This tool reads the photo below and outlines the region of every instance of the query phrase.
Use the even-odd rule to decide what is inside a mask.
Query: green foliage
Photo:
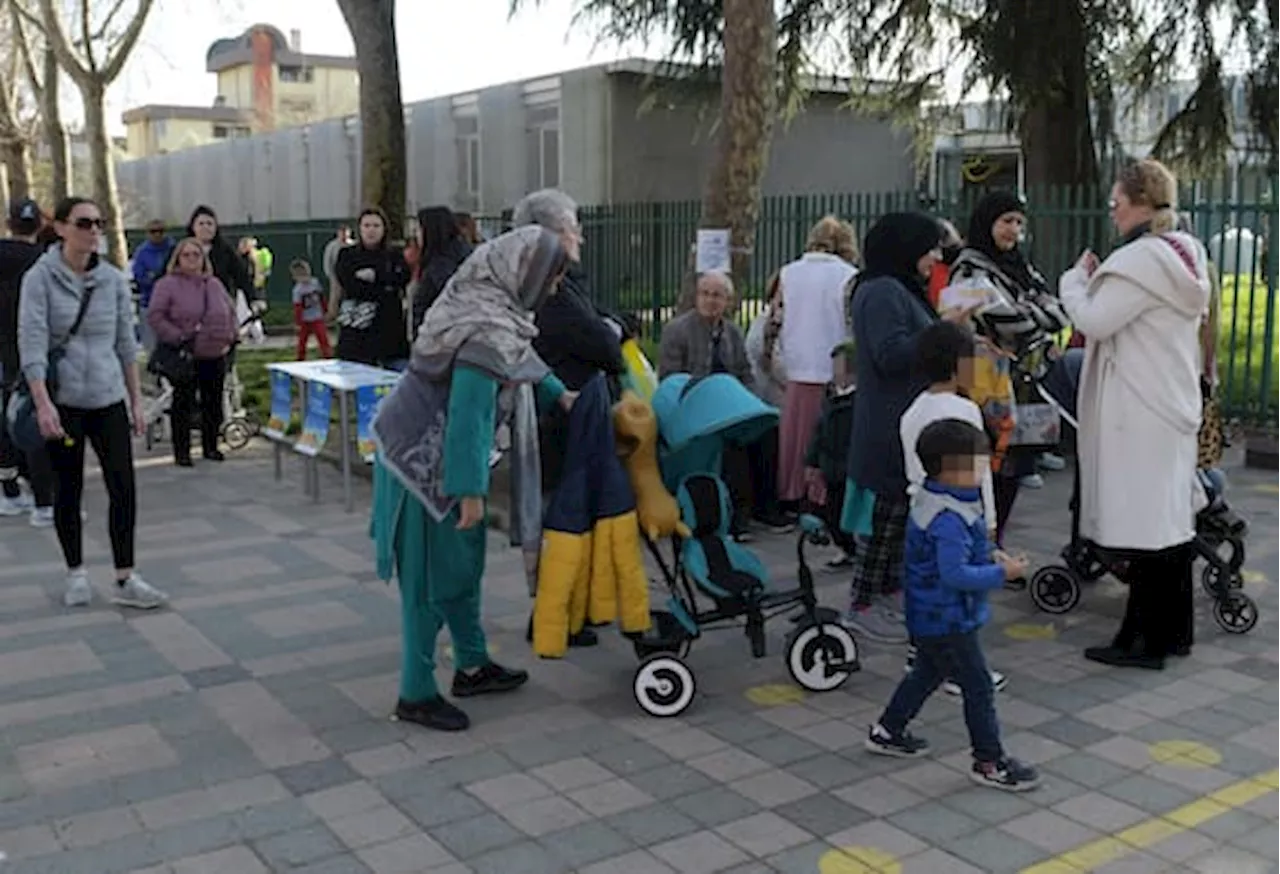
[[[1217,369],[1222,401],[1228,409],[1249,413],[1246,418],[1255,421],[1275,421],[1277,406],[1277,391],[1280,386],[1280,335],[1276,330],[1274,309],[1268,313],[1268,287],[1263,276],[1229,275],[1222,278],[1222,303],[1219,325]],[[1267,374],[1266,395],[1262,394],[1264,373]]]
[[[921,113],[921,105],[940,104],[947,73],[962,69],[965,94],[979,87],[1009,97],[1008,125],[1015,128],[1030,108],[1066,105],[1065,93],[1076,87],[1062,71],[1083,70],[1093,134],[1087,140],[1104,166],[1120,151],[1114,115],[1118,92],[1143,96],[1182,76],[1189,63],[1196,71],[1197,86],[1157,139],[1156,153],[1186,170],[1211,171],[1220,166],[1234,130],[1244,119],[1233,119],[1223,71],[1223,58],[1246,57],[1247,109],[1258,153],[1274,167],[1277,153],[1277,0],[862,0],[776,0],[779,33],[778,66],[780,103],[786,116],[802,105],[804,79],[819,52],[830,48],[852,74],[851,105],[890,116],[915,129],[920,154],[943,123],[943,112]],[[722,59],[723,3],[718,0],[579,0],[575,22],[593,28],[601,41],[617,43],[666,37],[673,46],[669,58],[710,72]],[[511,0],[512,12],[538,4],[540,0]],[[1077,184],[1097,184],[1097,179],[1077,178]]]

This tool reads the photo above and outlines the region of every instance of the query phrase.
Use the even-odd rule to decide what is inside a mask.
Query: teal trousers
[[[486,526],[483,522],[466,531],[457,530],[457,508],[442,522],[436,523],[416,500],[406,494],[400,508],[394,547],[402,610],[402,664],[400,700],[417,703],[439,697],[435,676],[437,636],[442,628],[448,628],[452,643],[454,667],[465,671],[489,663],[486,640],[481,623],[481,583],[485,568]]]

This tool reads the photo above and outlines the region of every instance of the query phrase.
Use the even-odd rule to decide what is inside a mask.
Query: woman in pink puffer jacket
[[[191,422],[198,400],[203,457],[211,461],[222,461],[224,457],[217,445],[223,418],[223,390],[226,373],[226,358],[238,333],[232,301],[223,285],[213,274],[207,255],[198,240],[190,238],[179,243],[173,251],[166,275],[156,282],[146,318],[157,339],[157,344],[186,349],[194,359],[194,379],[175,381],[171,415],[175,464],[180,467],[191,467]]]

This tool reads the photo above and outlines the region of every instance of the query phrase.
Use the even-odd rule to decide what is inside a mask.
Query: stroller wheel
[[[633,681],[633,694],[637,703],[649,715],[660,718],[669,718],[677,716],[689,707],[696,693],[696,683],[693,673],[681,660],[669,655],[659,654],[650,657],[637,668]]]
[[[789,636],[786,659],[788,671],[795,682],[804,689],[814,692],[826,692],[835,690],[844,684],[851,673],[859,669],[858,648],[854,635],[838,623],[806,625]]]
[[[246,409],[241,417],[244,422],[253,436],[260,436],[262,428],[262,423],[260,415],[254,409]]]
[[[1222,594],[1226,592],[1243,588],[1243,576],[1238,572],[1232,573],[1227,569],[1212,563],[1207,563],[1201,571],[1201,585],[1205,592],[1212,597],[1217,598]]]
[[[1252,630],[1258,622],[1259,616],[1257,606],[1251,597],[1241,592],[1232,591],[1215,600],[1213,608],[1213,618],[1223,631],[1234,634],[1245,634]]]
[[[1028,587],[1034,604],[1042,611],[1053,614],[1065,614],[1076,607],[1081,597],[1081,587],[1074,575],[1064,567],[1056,566],[1048,566],[1040,569],[1033,576]]]
[[[252,432],[247,423],[240,419],[234,419],[225,423],[222,429],[221,436],[223,440],[231,450],[237,451],[246,447],[252,438]]]

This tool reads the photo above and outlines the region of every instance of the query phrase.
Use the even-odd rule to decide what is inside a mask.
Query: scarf
[[[900,282],[932,312],[928,301],[927,280],[919,274],[918,262],[927,252],[940,246],[941,230],[935,219],[921,212],[887,213],[871,227],[864,240],[864,268],[855,281],[855,290],[865,282],[876,277],[889,276]]]
[[[536,408],[533,387],[551,372],[531,348],[536,332],[531,311],[547,299],[566,260],[557,236],[532,225],[510,232],[478,247],[451,279],[425,317],[404,376],[382,403],[370,430],[384,465],[425,508],[434,521],[443,522],[458,501],[443,494],[445,420],[453,370],[459,363],[478,369],[500,383],[496,425],[511,424],[512,545],[536,551],[541,541],[541,497]]]

